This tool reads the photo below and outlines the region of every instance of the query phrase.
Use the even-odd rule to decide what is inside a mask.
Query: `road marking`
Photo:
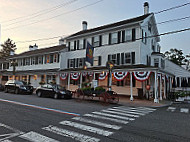
[[[90,132],[105,136],[109,136],[113,134],[113,132],[108,131],[94,127],[89,126],[85,125],[70,121],[63,121],[61,122],[60,123],[60,124],[73,127],[79,129]]]
[[[185,113],[189,113],[189,109],[187,108],[182,108],[181,107],[180,112]]]
[[[152,112],[156,110],[157,109],[147,108],[143,107],[145,108],[142,107],[125,107],[121,106],[123,107],[112,107],[114,108],[128,110],[135,110],[139,111]]]
[[[135,115],[124,113],[113,111],[106,110],[102,110],[102,112],[113,113],[113,114],[117,114],[125,116],[138,118],[139,116],[140,115]]]
[[[102,116],[91,114],[84,114],[83,116],[96,118],[99,119],[107,120],[119,123],[124,124],[130,123],[128,121],[120,120],[112,118]]]
[[[110,108],[107,110],[116,111],[122,112],[130,114],[135,114],[144,116],[145,114],[149,114],[147,113],[139,112],[135,112],[128,110],[123,110]]]
[[[87,123],[97,125],[103,127],[117,130],[121,129],[121,126],[113,125],[109,124],[96,121],[87,119],[85,118],[79,117],[76,117],[72,118],[72,119]]]
[[[168,107],[167,111],[169,111],[173,112],[177,109],[174,107]]]
[[[133,108],[122,108],[118,107],[114,107],[112,108],[117,109],[129,111],[137,112],[150,113],[154,111],[151,110],[145,110]]]
[[[69,112],[55,109],[48,108],[34,105],[22,103],[21,102],[17,102],[8,100],[0,99],[0,101],[5,102],[7,102],[19,105],[24,106],[26,106],[38,109],[51,111],[64,114],[76,116],[80,116],[80,114]]]
[[[112,115],[107,113],[97,112],[91,112],[94,114],[103,115],[104,116],[117,118],[125,120],[130,120],[131,121],[135,120],[135,119],[127,117],[120,116],[116,115]]]
[[[31,131],[32,132],[29,132],[25,134],[19,136],[19,137],[32,142],[60,142],[58,141],[53,139],[46,136],[44,136],[35,132]]]
[[[62,136],[68,137],[81,142],[98,142],[101,140],[94,137],[92,137],[85,135],[75,132],[67,130],[53,126],[49,125],[51,126],[49,126],[41,129],[49,131]]]

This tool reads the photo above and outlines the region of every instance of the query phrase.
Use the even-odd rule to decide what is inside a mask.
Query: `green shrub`
[[[80,89],[83,91],[91,90],[91,87],[85,87]]]
[[[99,86],[100,87],[96,87],[95,90],[96,91],[103,91],[104,93],[105,89],[103,87]]]

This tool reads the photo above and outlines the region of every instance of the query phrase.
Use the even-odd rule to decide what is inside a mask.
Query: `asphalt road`
[[[96,101],[83,101],[79,102],[74,99],[68,100],[57,100],[49,98],[39,98],[35,95],[19,95],[0,92],[0,141],[9,142],[23,142],[27,141],[38,142],[55,142],[59,141],[64,142],[78,141],[85,142],[99,142],[97,141],[108,142],[122,141],[131,142],[169,142],[167,141],[176,142],[190,142],[190,122],[189,124],[190,116],[190,104],[174,104],[171,106],[162,108],[134,107],[127,106],[111,105],[103,105]]]

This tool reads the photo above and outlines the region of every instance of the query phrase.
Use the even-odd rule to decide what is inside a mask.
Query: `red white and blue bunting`
[[[77,81],[80,77],[80,73],[71,73],[71,79]]]
[[[108,75],[108,73],[106,72],[102,72],[104,73],[100,73],[99,76],[99,80],[101,81],[105,80]]]
[[[127,77],[128,73],[129,72],[114,72],[113,74],[115,79],[118,81],[122,81],[123,80]]]
[[[150,71],[138,72],[134,71],[133,74],[136,80],[143,82],[144,81],[148,80],[150,76],[151,72]]]
[[[66,80],[68,75],[68,73],[61,73],[60,76],[61,81],[62,80]]]

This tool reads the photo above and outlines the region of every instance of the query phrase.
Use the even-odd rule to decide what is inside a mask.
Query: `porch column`
[[[112,73],[113,72],[109,71],[109,77],[108,75],[109,79],[109,91],[112,91]]]
[[[160,100],[162,100],[162,74],[160,74]]]
[[[179,86],[181,89],[181,82],[182,78],[180,76],[179,78]]]
[[[133,87],[132,78],[133,80],[132,76],[132,72],[130,72],[130,91],[131,95],[130,100],[133,101],[134,100],[133,95]]]
[[[69,72],[68,79],[68,87],[67,85],[69,91],[70,87],[70,74]]]
[[[172,78],[171,76],[169,82],[170,87],[170,91],[171,93],[172,85]]]
[[[166,87],[166,80],[164,76],[164,99],[166,99],[166,90],[168,90]]]
[[[154,74],[155,72],[155,82],[154,85],[155,85],[154,89],[155,87],[154,91],[155,97],[154,101],[155,103],[159,103],[158,96],[157,97],[158,93],[157,88],[158,90],[157,86],[158,88],[157,83],[157,72],[155,70]]]
[[[95,77],[96,73],[94,71],[93,76],[94,81],[95,79]]]
[[[80,75],[80,88],[82,88],[82,72]]]

